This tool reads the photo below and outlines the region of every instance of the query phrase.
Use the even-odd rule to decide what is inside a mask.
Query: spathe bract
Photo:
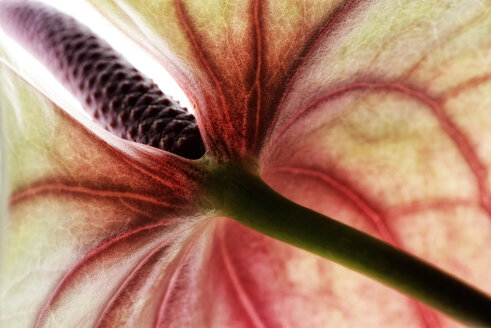
[[[5,238],[2,246],[0,322],[5,326],[192,327],[368,326],[457,326],[452,320],[387,287],[312,254],[267,237],[223,216],[232,202],[220,191],[241,192],[240,186],[215,192],[220,179],[209,179],[218,169],[233,182],[244,171],[252,177],[258,173],[276,192],[297,203],[341,221],[406,250],[489,292],[491,222],[489,212],[488,145],[489,115],[489,5],[477,2],[375,1],[267,1],[120,1],[93,1],[108,18],[160,60],[169,69],[195,105],[199,124],[208,152],[202,160],[190,161],[172,154],[119,139],[82,118],[77,121],[11,71],[23,72],[8,49],[2,49],[2,72],[1,97],[3,141],[8,180],[1,180],[8,193],[8,219],[2,222]],[[243,184],[254,186],[254,179]]]

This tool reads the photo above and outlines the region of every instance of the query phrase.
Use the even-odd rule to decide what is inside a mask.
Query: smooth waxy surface
[[[211,157],[221,160],[256,161],[263,178],[278,192],[303,205],[347,223],[408,250],[490,292],[490,263],[491,220],[489,213],[489,150],[489,66],[490,6],[488,2],[450,1],[433,2],[419,1],[295,1],[287,5],[280,1],[94,1],[94,5],[137,41],[161,59],[185,89],[197,108],[198,120]],[[148,286],[155,281],[155,270],[114,280],[124,293],[99,292],[101,304],[86,317],[117,326],[122,318],[146,326],[227,326],[242,327],[319,326],[455,327],[459,324],[384,286],[327,261],[261,235],[231,221],[221,218],[208,225],[192,247],[182,246],[174,262],[158,256],[178,269],[165,272],[166,265],[158,266],[174,291],[159,297],[138,286]],[[62,306],[48,305],[49,320],[71,320],[78,299],[86,299],[82,292],[70,295],[68,288]],[[10,324],[29,308],[19,300],[1,319]],[[160,299],[162,306],[153,313],[143,311],[138,300]],[[111,254],[112,258],[138,254],[135,249],[121,248]],[[29,251],[17,258],[29,259],[40,239],[31,238]],[[40,291],[37,306],[45,303],[53,289]],[[56,209],[56,203],[31,205],[39,211]],[[50,286],[55,286],[69,269],[66,263]],[[11,245],[28,245],[12,232]],[[125,283],[137,276],[148,284]],[[35,273],[42,265],[24,264]],[[43,179],[29,176],[24,185]],[[102,150],[90,145],[96,159]],[[20,204],[10,207],[11,212],[21,211]],[[121,205],[111,207],[117,218]],[[137,155],[146,164],[147,152]],[[3,286],[16,280],[10,275]],[[46,197],[38,197],[36,201],[51,201]],[[77,257],[90,252],[86,247]],[[77,198],[63,204],[77,204]],[[112,172],[124,175],[123,168]],[[79,240],[92,240],[84,234]],[[73,287],[82,282],[72,279]],[[59,197],[68,193],[58,189]],[[74,181],[84,181],[75,174]]]

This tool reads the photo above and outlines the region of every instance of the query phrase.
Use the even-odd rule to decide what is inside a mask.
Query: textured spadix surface
[[[92,1],[108,18],[160,59],[181,84],[197,108],[197,118],[211,158],[224,162],[231,159],[256,162],[263,178],[280,193],[301,204],[352,225],[427,259],[491,293],[491,212],[488,170],[491,162],[490,75],[491,5],[486,1],[150,1]],[[38,321],[40,326],[115,326],[170,327],[294,327],[298,326],[371,327],[452,327],[458,324],[408,298],[362,276],[307,253],[262,236],[226,219],[203,220],[192,205],[202,173],[201,164],[124,142],[87,124],[83,127],[6,70],[2,70],[2,121],[9,167],[10,213],[2,256],[0,322],[10,327]],[[146,230],[144,224],[163,223],[160,227]]]
[[[92,117],[108,130],[124,139],[150,145],[186,158],[196,159],[204,155],[204,148],[194,116],[170,97],[164,94],[153,81],[139,72],[124,58],[110,47],[108,43],[94,34],[91,30],[71,17],[41,3],[11,1],[2,3],[2,26],[43,62],[59,80],[63,82],[83,104]]]

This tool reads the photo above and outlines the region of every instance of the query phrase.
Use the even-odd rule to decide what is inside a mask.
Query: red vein
[[[271,143],[269,147],[271,148],[290,126],[294,123],[302,116],[322,102],[344,93],[358,89],[383,89],[396,91],[413,98],[428,106],[439,122],[441,127],[454,143],[468,165],[475,177],[479,192],[480,198],[480,204],[491,219],[491,201],[489,189],[486,183],[487,173],[485,166],[480,161],[477,155],[472,148],[471,143],[465,135],[459,129],[447,116],[444,111],[440,101],[432,98],[423,92],[411,88],[400,83],[386,83],[364,82],[357,82],[325,93],[304,107],[286,123],[282,129]]]
[[[442,107],[441,101],[432,98],[426,94],[418,90],[412,89],[400,83],[375,83],[361,82],[345,86],[336,90],[330,91],[319,97],[303,108],[287,122],[274,140],[270,143],[270,148],[289,127],[298,120],[298,118],[322,102],[346,92],[358,89],[384,89],[397,91],[414,98],[429,107],[439,122],[441,127],[454,143],[471,170],[476,180],[479,192],[479,202],[481,207],[491,219],[491,200],[489,190],[486,183],[487,177],[487,172],[485,167],[480,161],[477,155],[472,148],[471,143],[468,139],[459,129],[447,116]],[[432,327],[439,324],[435,316],[428,316],[428,310],[418,305],[417,306],[420,312],[426,325]],[[469,81],[468,85],[481,82],[481,80]],[[459,92],[466,86],[460,86],[455,92]]]
[[[41,195],[45,193],[56,192],[65,192],[79,194],[83,194],[100,197],[109,198],[124,198],[142,201],[165,207],[176,208],[177,206],[149,197],[144,196],[136,193],[126,192],[121,192],[106,190],[100,190],[78,186],[72,186],[59,183],[46,183],[31,187],[26,189],[13,195],[10,199],[10,205],[12,205],[27,198]]]
[[[441,199],[428,202],[414,202],[407,204],[403,206],[399,206],[391,208],[385,211],[385,215],[388,217],[394,217],[405,216],[413,214],[420,212],[436,210],[452,209],[458,207],[470,207],[478,205],[476,201],[469,200],[465,199],[457,199],[449,200]]]
[[[308,169],[299,167],[285,166],[279,166],[262,173],[266,174],[274,172],[284,172],[307,176],[319,179],[339,192],[362,212],[367,219],[373,224],[381,238],[394,245],[399,245],[399,243],[386,225],[381,215],[360,195],[351,188],[341,183],[326,173],[312,169]]]
[[[431,108],[434,114],[439,121],[442,127],[447,134],[454,142],[470,168],[476,179],[480,196],[480,205],[491,218],[491,202],[489,190],[486,183],[487,177],[487,171],[485,167],[481,162],[472,147],[470,141],[449,118],[445,113],[440,103],[422,92],[414,90],[402,85],[397,85],[396,89],[419,100]]]
[[[120,158],[127,163],[133,168],[137,170],[141,173],[148,176],[149,177],[155,181],[157,181],[162,184],[170,188],[178,188],[180,184],[176,182],[172,183],[173,181],[168,179],[164,179],[158,175],[146,169],[139,165],[139,164],[135,163],[122,154]]]
[[[471,88],[479,86],[480,84],[488,82],[491,78],[491,74],[485,74],[480,76],[474,77],[465,81],[464,82],[459,84],[449,91],[445,93],[445,95],[441,98],[445,101],[447,101],[458,96],[467,90]]]
[[[147,213],[131,205],[123,199],[121,197],[119,200],[122,205],[126,207],[132,212],[138,215],[144,216],[145,217],[149,219],[154,219],[156,218]]]
[[[369,88],[373,85],[370,83],[364,83],[359,83],[341,87],[341,88],[334,90],[328,92],[315,99],[311,102],[299,110],[293,117],[289,119],[271,142],[268,148],[268,152],[284,134],[298,119],[309,111],[317,105],[327,100],[336,96],[352,90],[365,88]]]
[[[260,328],[265,328],[266,326],[262,321],[249,297],[246,292],[242,285],[238,276],[234,268],[226,247],[225,244],[225,230],[223,226],[219,229],[219,240],[220,250],[227,274],[231,281],[240,302],[243,308],[255,327]]]
[[[92,250],[88,253],[67,272],[61,279],[54,289],[38,315],[34,328],[40,327],[44,318],[47,313],[49,308],[54,302],[56,298],[61,293],[64,286],[72,277],[75,273],[79,269],[92,258],[98,255],[102,252],[119,242],[123,241],[139,233],[161,227],[165,226],[169,223],[165,222],[161,222],[137,228],[109,240],[103,243]]]
[[[441,42],[433,42],[431,48],[420,57],[418,61],[415,62],[412,67],[409,68],[402,78],[404,80],[408,80],[411,76],[424,62],[434,51],[440,48],[444,45],[455,39],[471,28],[474,24],[478,23],[490,13],[485,11],[479,14],[463,24],[459,25],[458,27],[453,30],[446,36],[445,40],[438,40]]]
[[[274,126],[274,122],[278,119],[277,118],[279,111],[296,79],[298,74],[307,61],[310,57],[314,50],[323,38],[330,32],[332,27],[339,21],[353,4],[356,0],[349,0],[333,17],[328,23],[324,25],[317,36],[314,40],[308,47],[305,52],[301,57],[301,60],[293,68],[293,72],[282,94],[274,112],[272,120],[272,126]]]
[[[223,89],[220,82],[205,56],[197,39],[198,38],[192,28],[188,22],[186,15],[184,11],[180,0],[175,0],[174,2],[179,20],[183,27],[194,49],[199,60],[205,69],[208,73],[214,84],[222,106],[223,112],[225,116],[225,121],[229,126],[232,132],[233,128],[232,123],[230,116],[228,105],[227,105]]]
[[[103,143],[106,149],[110,151],[120,160],[125,162],[133,168],[137,170],[141,173],[160,183],[171,188],[177,184],[172,184],[168,181],[163,179],[159,176],[148,170],[144,168],[138,163],[131,159],[121,150],[112,146],[112,145],[104,141]],[[127,139],[123,141],[128,142]],[[89,132],[92,133],[94,132]]]
[[[177,278],[188,255],[191,249],[201,235],[202,230],[197,233],[196,237],[191,241],[182,253],[181,257],[175,267],[171,275],[168,285],[167,285],[159,306],[157,315],[156,320],[154,324],[154,328],[160,328],[160,322],[164,321],[165,307],[166,309],[170,297],[172,289],[173,290],[177,280]]]
[[[259,129],[261,110],[261,82],[262,60],[262,39],[261,14],[261,8],[259,0],[255,0],[253,8],[253,15],[255,32],[256,44],[256,69],[255,82],[256,94],[257,98],[256,101],[256,115],[255,126],[254,139],[252,144],[255,144],[258,139]],[[247,118],[247,115],[244,116]]]
[[[119,287],[107,303],[105,308],[101,313],[94,327],[96,328],[101,326],[109,313],[112,307],[124,291],[131,281],[136,275],[150,260],[153,256],[165,248],[170,242],[166,240],[155,247],[141,260],[139,261],[137,265],[128,275],[124,281]]]
[[[178,156],[171,154],[166,154],[164,159],[160,158],[160,155],[155,161],[160,167],[160,172],[169,173],[163,176],[153,172],[147,168],[143,167],[140,163],[134,162],[127,156],[121,154],[119,158],[128,163],[132,167],[148,177],[173,190],[178,190],[181,192],[188,193],[192,192],[190,188],[183,188],[182,182],[184,178],[188,184],[193,180],[197,180],[200,174],[200,169],[190,162],[191,160],[180,158]],[[163,152],[163,151],[156,149],[157,152]],[[147,147],[144,144],[139,146]],[[149,154],[153,157],[155,154]]]
[[[397,31],[397,33],[393,33],[381,43],[379,47],[377,47],[377,50],[370,61],[371,62],[366,65],[366,67],[373,67],[375,62],[384,52],[388,47],[392,45],[391,43],[395,40],[395,41],[399,41],[403,35],[405,33],[409,31],[413,31],[415,27],[423,23],[419,21],[415,21],[410,24],[406,25],[403,29]]]
[[[391,244],[402,249],[403,248],[401,244],[387,226],[382,215],[377,212],[366,200],[353,189],[341,183],[334,178],[323,172],[312,169],[308,169],[299,167],[285,166],[280,166],[263,172],[263,174],[278,172],[283,172],[307,176],[319,179],[337,191],[353,204],[373,225],[382,239]],[[419,313],[423,322],[426,327],[439,327],[440,325],[437,317],[435,313],[427,308],[419,302],[411,299]]]
[[[94,327],[100,327],[104,320],[126,288],[127,288],[132,280],[143,267],[158,253],[162,250],[180,235],[184,231],[188,229],[182,229],[175,232],[168,238],[151,249],[151,251],[144,256],[127,276],[112,296],[108,301],[105,308],[100,314],[98,319]]]

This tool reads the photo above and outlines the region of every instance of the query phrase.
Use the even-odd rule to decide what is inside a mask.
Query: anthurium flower
[[[485,1],[269,1],[99,0],[91,1],[106,17],[156,57],[173,75],[193,102],[207,154],[196,161],[147,145],[125,140],[99,127],[58,100],[43,83],[19,62],[10,47],[0,48],[1,61],[2,183],[2,240],[0,258],[0,324],[7,327],[459,327],[455,320],[370,278],[294,246],[302,247],[377,279],[471,324],[490,325],[490,298],[468,285],[491,292],[491,200],[489,191],[490,87],[491,4]],[[409,252],[429,262],[431,266],[398,250]],[[466,281],[465,285],[433,265]],[[359,230],[386,242],[382,244]]]

